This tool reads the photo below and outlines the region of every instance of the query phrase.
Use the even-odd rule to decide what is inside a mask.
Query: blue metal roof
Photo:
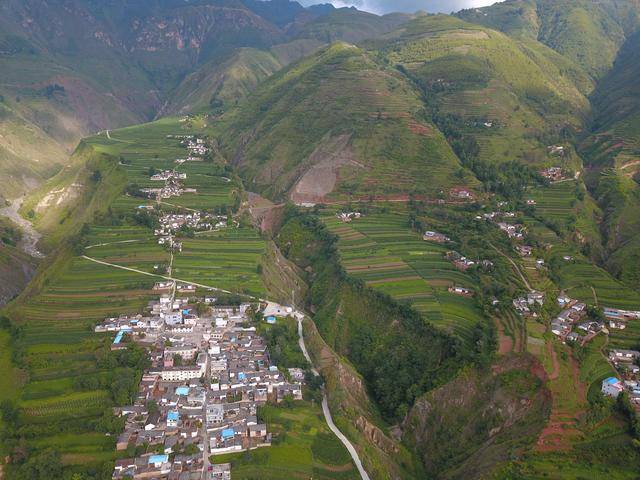
[[[151,464],[162,463],[166,463],[168,460],[168,455],[151,455],[148,460],[148,463]]]
[[[178,395],[188,395],[190,389],[189,388],[189,387],[182,386],[177,388],[176,387],[175,393]]]
[[[122,339],[124,332],[123,331],[119,331],[116,336],[113,342],[113,344],[119,344]]]
[[[179,418],[179,412],[175,411],[169,411],[167,415],[167,419],[170,420],[177,421]]]

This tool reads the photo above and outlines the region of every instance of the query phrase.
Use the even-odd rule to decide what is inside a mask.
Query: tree
[[[102,179],[102,175],[100,171],[101,170],[95,170],[90,177],[93,182],[97,183]]]
[[[32,456],[22,465],[18,468],[16,478],[19,480],[52,480],[61,479],[63,474],[63,469],[59,452],[49,449]]]

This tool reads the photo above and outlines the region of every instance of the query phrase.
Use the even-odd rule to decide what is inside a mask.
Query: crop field
[[[167,203],[186,208],[211,210],[217,207],[234,205],[233,193],[238,189],[237,182],[223,175],[219,166],[209,162],[186,162],[180,165],[175,163],[175,159],[188,157],[187,149],[180,145],[180,138],[167,138],[168,135],[183,135],[196,134],[200,131],[181,124],[175,119],[168,118],[148,124],[126,128],[110,132],[110,140],[104,133],[84,140],[96,150],[118,157],[130,183],[137,184],[140,188],[161,187],[165,182],[150,180],[150,169],[163,170],[174,170],[188,174],[183,183],[185,187],[197,189],[196,193],[188,193],[176,198],[166,199]],[[147,199],[123,196],[114,203],[113,210],[120,212],[130,212],[138,205],[152,203]]]
[[[39,294],[25,300],[13,316],[18,318],[24,332],[20,342],[23,347],[25,368],[29,371],[29,380],[20,392],[21,420],[25,426],[63,421],[67,419],[91,419],[100,415],[111,403],[110,395],[106,390],[74,391],[74,382],[81,378],[99,378],[107,373],[97,366],[95,351],[109,337],[93,333],[94,324],[105,317],[122,313],[138,313],[152,296],[150,289],[154,281],[141,275],[96,264],[80,258],[73,258],[58,266]],[[113,449],[104,450],[105,436],[89,432],[89,426],[81,427],[74,424],[68,438],[73,438],[73,446],[62,443],[46,434],[36,438],[42,444],[55,445],[59,448],[66,463],[96,463],[114,457]]]
[[[257,270],[260,260],[266,249],[266,243],[255,230],[245,227],[236,228],[231,227],[217,232],[208,232],[195,237],[182,239],[183,245],[183,251],[174,255],[173,275],[178,278],[237,292],[261,295],[265,292]]]
[[[8,332],[0,329],[0,371],[4,373],[0,377],[0,401],[14,398],[17,392],[16,386],[21,381],[11,362],[11,351],[10,344],[11,340]]]
[[[546,219],[556,220],[562,224],[566,222],[569,216],[577,212],[575,191],[576,181],[567,181],[560,183],[556,183],[549,186],[530,189],[527,193],[527,198],[536,201],[535,209],[537,214]]]
[[[422,240],[421,236],[409,229],[406,211],[387,213],[372,213],[346,224],[340,221],[330,210],[321,216],[328,229],[339,237],[338,246],[343,267],[351,275],[362,280],[372,287],[388,294],[400,301],[408,302],[427,319],[442,328],[454,333],[464,340],[470,340],[472,328],[483,318],[473,298],[464,297],[448,292],[448,287],[454,285],[473,289],[473,281],[469,276],[455,268],[443,255],[452,247]]]
[[[586,384],[589,391],[595,384],[595,388],[600,389],[601,381],[605,378],[616,375],[616,373],[604,356],[602,352],[606,339],[604,335],[597,335],[592,341],[585,345],[586,353],[585,357],[580,366],[580,380]]]
[[[303,401],[297,401],[292,408],[266,406],[261,409],[261,415],[266,421],[274,435],[274,441],[271,447],[258,449],[247,453],[222,455],[211,457],[214,463],[222,463],[231,462],[234,480],[298,478],[353,480],[360,478],[348,452],[329,430],[323,418],[319,405]]]

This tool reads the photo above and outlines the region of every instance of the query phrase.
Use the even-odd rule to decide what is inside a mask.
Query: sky
[[[431,13],[451,13],[465,8],[480,7],[490,5],[497,2],[495,0],[299,0],[301,4],[307,6],[319,3],[331,3],[336,7],[354,6],[358,9],[378,14],[384,14],[392,12],[401,12],[412,13],[421,10]]]

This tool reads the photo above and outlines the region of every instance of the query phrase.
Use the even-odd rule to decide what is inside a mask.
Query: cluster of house
[[[558,167],[551,167],[544,169],[539,172],[541,176],[551,181],[556,181],[564,179],[564,174],[562,168]]]
[[[622,393],[626,391],[633,406],[640,411],[640,367],[638,364],[640,361],[640,352],[635,350],[619,349],[610,349],[608,358],[610,362],[617,370],[621,378],[614,377],[610,377],[603,380],[601,390],[604,395],[610,396],[616,398]]]
[[[205,230],[211,230],[215,228],[223,228],[227,226],[227,216],[223,215],[215,215],[197,211],[191,211],[190,213],[178,214],[173,213],[164,215],[159,218],[160,228],[154,230],[154,234],[160,237],[173,234],[185,226],[191,229],[200,231]]]
[[[223,228],[227,226],[227,216],[210,214],[198,211],[191,211],[187,213],[178,214],[174,213],[162,215],[159,219],[160,227],[154,230],[154,234],[158,239],[158,245],[164,245],[174,251],[182,251],[182,242],[177,241],[174,237],[174,234],[183,227],[187,227],[192,230],[203,231],[218,229]]]
[[[610,377],[602,381],[602,391],[605,395],[616,397],[625,391],[628,392],[629,398],[632,404],[640,411],[640,351],[627,349],[610,349],[608,353],[608,358],[610,362],[622,378]],[[640,320],[640,311],[631,311],[606,307],[603,312],[609,323],[609,328],[622,329],[626,328],[626,323],[631,320]]]
[[[441,233],[433,231],[426,231],[423,235],[423,240],[426,241],[430,241],[438,243],[445,243],[450,241],[449,237]]]
[[[207,147],[204,139],[193,136],[188,136],[180,143],[185,146],[189,152],[190,157],[200,157],[207,154],[209,152],[209,148]]]
[[[499,217],[512,218],[516,216],[515,212],[505,211],[493,211],[491,212],[483,213],[482,215],[478,215],[474,218],[477,220],[481,220],[492,221]]]
[[[515,309],[519,314],[523,316],[528,316],[535,317],[538,315],[534,312],[533,312],[531,307],[536,305],[543,306],[545,301],[545,296],[543,292],[532,290],[525,295],[527,296],[521,296],[513,299],[512,303]]]
[[[445,258],[453,263],[455,267],[461,271],[465,271],[477,264],[483,268],[488,269],[494,266],[493,262],[486,259],[478,262],[476,262],[462,255],[456,251],[449,251],[445,253]]]
[[[497,224],[500,229],[505,232],[510,239],[520,240],[524,239],[526,231],[526,227],[521,224],[512,224],[504,222],[498,222]]]
[[[547,151],[549,155],[551,155],[564,156],[565,152],[565,147],[560,145],[551,145],[547,147]]]
[[[165,170],[151,175],[150,179],[154,181],[164,181],[165,185],[162,187],[158,187],[142,188],[140,191],[147,194],[151,198],[155,198],[158,200],[165,198],[178,197],[185,193],[195,193],[198,191],[194,188],[186,188],[182,185],[181,180],[185,180],[187,177],[186,173],[181,172],[177,172],[174,170]]]
[[[631,320],[640,320],[640,311],[631,311],[607,307],[602,310],[605,316],[609,322],[609,328],[622,330],[626,328],[627,322]]]
[[[474,200],[474,195],[472,191],[466,188],[462,187],[453,187],[449,192],[451,198],[461,200]]]
[[[177,158],[174,163],[181,164],[188,162],[202,161],[202,156],[207,154],[209,150],[204,139],[199,138],[194,135],[167,135],[166,138],[176,138],[181,139],[180,145],[187,147],[188,155],[186,158]]]
[[[154,174],[150,176],[150,180],[155,181],[166,181],[174,179],[179,180],[183,180],[187,178],[187,174],[183,172],[177,172],[174,170],[164,170]]]
[[[587,313],[587,307],[585,303],[570,298],[562,293],[557,299],[558,305],[563,309],[551,322],[551,332],[563,340],[584,343],[589,340],[602,329],[603,325],[595,321],[582,321]],[[575,331],[574,327],[580,331]]]
[[[234,306],[212,306],[206,314],[198,315],[187,297],[178,298],[170,292],[149,303],[150,316],[125,316],[107,319],[95,329],[99,332],[117,332],[117,336],[130,334],[130,340],[144,346],[150,354],[151,366],[143,375],[134,405],[114,408],[114,414],[126,418],[125,430],[117,439],[117,450],[143,452],[133,458],[117,460],[112,478],[200,479],[229,479],[232,471],[229,464],[210,464],[209,456],[252,449],[271,445],[271,435],[258,418],[258,407],[268,402],[280,402],[286,399],[302,399],[303,369],[293,367],[284,373],[271,363],[265,340],[257,334],[255,327],[248,327],[248,313],[253,307],[249,304]],[[292,309],[269,303],[264,309],[265,317],[291,315]],[[157,282],[155,291],[173,290],[175,286],[172,282]]]
[[[350,222],[354,219],[358,219],[362,216],[360,212],[340,212],[335,215],[343,222],[346,223]]]

